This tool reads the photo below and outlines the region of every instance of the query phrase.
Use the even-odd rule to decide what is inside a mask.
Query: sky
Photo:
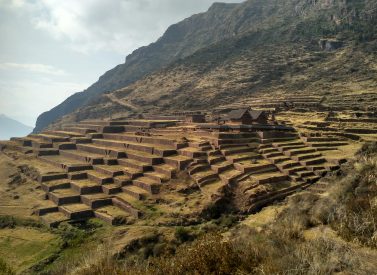
[[[214,1],[210,0],[0,0],[0,114],[4,114],[30,126],[34,126],[38,115],[56,106],[73,93],[82,91],[98,80],[101,75],[118,64],[124,63],[126,56],[139,47],[147,45],[157,40],[171,24],[178,22],[194,14],[206,11]],[[221,2],[243,2],[240,0],[221,0]]]

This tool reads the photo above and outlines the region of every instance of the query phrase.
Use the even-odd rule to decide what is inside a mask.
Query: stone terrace
[[[241,127],[227,126],[220,127],[210,123],[204,124],[186,123],[182,120],[158,116],[167,119],[151,120],[145,119],[117,121],[105,121],[87,120],[76,124],[66,125],[64,129],[46,131],[39,134],[32,134],[24,138],[13,138],[23,152],[33,155],[40,161],[45,162],[56,167],[58,171],[39,175],[39,182],[45,193],[45,200],[42,207],[36,211],[43,221],[52,227],[66,220],[81,220],[97,217],[115,225],[123,221],[144,218],[143,203],[148,199],[155,199],[162,194],[168,194],[171,181],[180,181],[183,173],[190,179],[187,188],[197,187],[198,192],[218,194],[221,190],[252,182],[251,187],[246,188],[245,193],[253,192],[253,188],[268,185],[273,187],[270,191],[251,199],[252,209],[262,206],[274,200],[311,185],[328,172],[339,168],[339,163],[330,163],[321,153],[327,142],[333,142],[335,146],[342,142],[335,140],[323,140],[319,137],[301,136],[291,127],[271,125],[255,125]]]

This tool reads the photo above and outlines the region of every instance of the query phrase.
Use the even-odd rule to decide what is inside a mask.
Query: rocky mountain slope
[[[53,122],[60,124],[65,121],[75,121],[87,118],[104,118],[110,116],[125,116],[146,111],[206,109],[244,100],[251,96],[280,94],[285,93],[306,95],[311,94],[327,95],[331,94],[337,96],[362,90],[366,92],[374,92],[377,86],[376,82],[375,41],[377,34],[375,27],[377,10],[376,1],[364,0],[354,1],[332,0],[321,0],[317,1],[301,0],[278,1],[274,0],[250,0],[240,4],[215,4],[205,13],[193,16],[169,28],[157,42],[137,50],[126,59],[126,63],[118,66],[101,77],[98,82],[85,91],[75,95],[51,111],[41,115],[37,123],[36,132]],[[104,92],[116,89],[120,90],[100,96]]]
[[[12,137],[20,137],[24,136],[28,134],[32,131],[32,127],[27,126],[21,123],[2,114],[0,114],[0,140],[6,140]]]

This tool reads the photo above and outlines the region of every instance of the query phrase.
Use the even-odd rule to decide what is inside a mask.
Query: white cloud
[[[53,75],[60,76],[67,75],[67,73],[66,72],[62,70],[49,65],[41,64],[30,64],[10,63],[0,63],[0,69],[5,70],[26,70],[35,73],[39,73]]]
[[[47,32],[55,39],[65,42],[71,48],[80,52],[89,54],[102,50],[126,54],[141,46],[147,45],[157,39],[169,25],[200,11],[205,11],[214,0],[105,0],[37,0],[33,1],[21,0],[10,0],[11,5],[18,10],[22,10],[28,14],[32,23],[36,28]],[[225,0],[225,2],[242,2],[235,0]]]

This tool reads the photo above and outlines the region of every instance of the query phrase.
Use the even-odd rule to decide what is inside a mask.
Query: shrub
[[[180,226],[181,227],[177,227],[174,234],[176,239],[181,243],[187,242],[188,241],[192,239],[192,237],[189,230],[185,228]]]
[[[14,228],[18,226],[32,227],[36,228],[40,228],[44,227],[43,224],[42,224],[37,221],[30,219],[25,219],[19,218],[12,216],[0,216],[0,229],[7,228]]]
[[[0,275],[11,275],[15,274],[15,273],[3,259],[0,259]]]

